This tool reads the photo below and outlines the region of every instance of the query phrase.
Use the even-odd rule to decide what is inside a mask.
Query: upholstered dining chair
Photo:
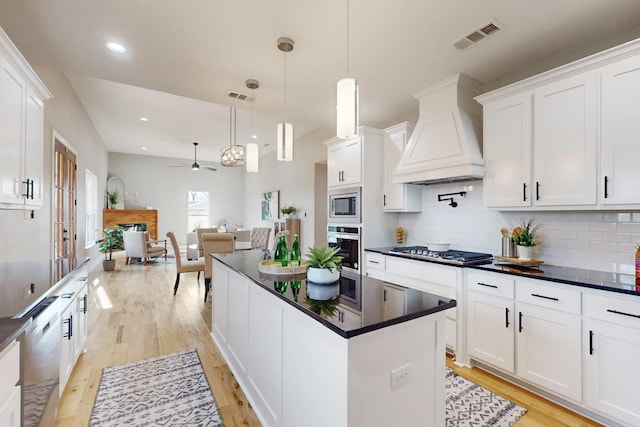
[[[147,265],[149,258],[166,255],[166,251],[164,247],[159,245],[155,245],[148,239],[148,232],[130,231],[125,231],[123,234],[123,239],[126,255],[125,265],[129,265],[131,258],[139,258],[143,260],[143,265]]]
[[[201,239],[202,234],[207,233],[217,233],[219,229],[215,228],[197,228],[196,230],[198,249],[198,256],[199,258],[203,257],[205,252],[204,253],[202,238]]]
[[[233,233],[203,233],[201,237],[203,242],[204,249],[205,269],[204,277],[205,287],[205,292],[204,301],[206,302],[209,291],[210,291],[212,278],[212,257],[208,254],[215,253],[230,253],[234,252],[234,237]]]
[[[254,227],[251,231],[250,240],[252,248],[259,248],[268,249],[268,245],[270,236],[272,229],[268,227]]]
[[[170,240],[175,255],[176,265],[176,271],[177,275],[174,287],[174,295],[175,297],[179,284],[181,273],[198,272],[197,279],[199,282],[200,272],[203,272],[205,268],[204,259],[192,260],[183,259],[180,253],[179,245],[173,232],[168,232],[167,236]]]

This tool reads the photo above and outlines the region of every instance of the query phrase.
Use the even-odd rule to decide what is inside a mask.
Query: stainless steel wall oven
[[[327,229],[327,239],[329,247],[339,247],[338,255],[343,257],[342,264],[344,269],[360,273],[360,254],[361,250],[360,243],[360,226],[351,226],[329,225]]]

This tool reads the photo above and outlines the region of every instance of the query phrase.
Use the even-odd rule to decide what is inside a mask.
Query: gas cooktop
[[[389,250],[393,253],[413,258],[436,261],[444,263],[459,265],[467,265],[488,264],[492,262],[493,258],[492,254],[454,250],[442,251],[438,252],[429,250],[427,246],[408,246],[404,247],[394,247]]]

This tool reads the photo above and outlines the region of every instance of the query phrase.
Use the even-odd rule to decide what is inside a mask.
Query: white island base
[[[400,425],[404,427],[415,426],[442,426],[445,421],[445,311],[441,311],[346,338],[319,321],[214,258],[213,315],[212,337],[264,426],[311,427],[362,427]]]

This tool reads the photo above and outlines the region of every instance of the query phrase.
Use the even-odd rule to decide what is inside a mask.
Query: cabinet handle
[[[386,288],[383,292],[383,302],[386,302],[387,300],[387,293]]]
[[[387,194],[383,195],[383,206],[386,206],[386,195]]]
[[[509,323],[509,310],[507,306],[505,309],[505,327],[508,328],[510,324]]]
[[[559,301],[559,299],[554,297],[544,296],[546,295],[534,294],[532,292],[531,296],[544,299],[556,301]]]
[[[64,320],[64,323],[68,325],[67,330],[67,331],[63,336],[63,337],[69,339],[67,340],[71,340],[72,336],[72,316],[71,314],[69,318]]]
[[[522,324],[522,320],[523,316],[522,312],[519,312],[519,332],[521,333],[523,329]]]
[[[526,183],[523,183],[523,202],[526,202],[527,198],[526,197],[526,187],[527,187]]]
[[[589,333],[589,354],[592,355],[593,355],[594,350],[593,347],[593,336],[594,334],[592,330],[590,330]]]
[[[481,286],[493,288],[497,289],[498,287],[498,286],[490,284],[483,283],[481,282],[477,282],[477,284]]]
[[[82,313],[85,314],[87,313],[87,304],[88,300],[87,295],[86,293],[83,297],[83,302]]]
[[[374,260],[369,260],[368,262],[372,264],[379,264],[379,262]]]
[[[607,309],[607,312],[614,313],[612,314],[617,314],[630,317],[639,318],[640,318],[640,315],[633,314],[611,309]]]
[[[605,199],[608,198],[608,180],[609,182],[608,176],[605,176],[604,179],[604,197]]]
[[[539,189],[540,191],[540,184],[537,180],[536,183],[536,200],[540,200]]]
[[[34,180],[30,180],[30,185],[29,183],[30,192],[29,190],[30,196],[29,194],[28,198],[33,199],[34,199]]]
[[[30,181],[28,178],[27,180],[22,182],[25,186],[25,192],[23,192],[22,196],[26,198],[29,198],[29,185]]]

